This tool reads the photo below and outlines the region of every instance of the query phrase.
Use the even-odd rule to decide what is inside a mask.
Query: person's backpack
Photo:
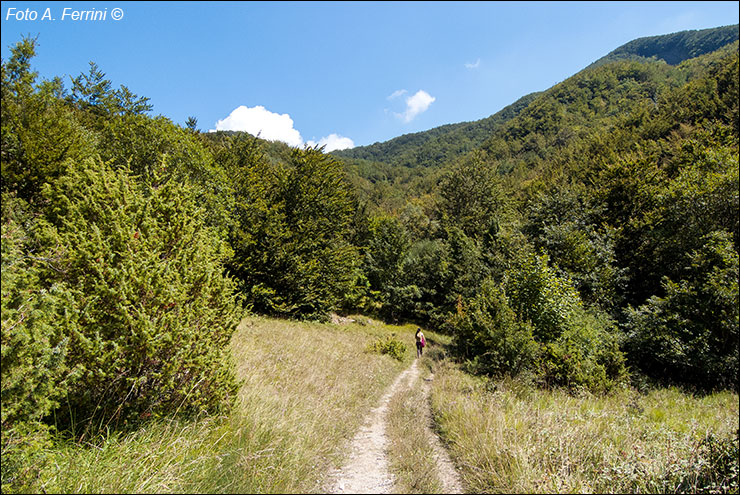
[[[421,338],[421,347],[425,347],[426,343],[424,335],[422,333]]]

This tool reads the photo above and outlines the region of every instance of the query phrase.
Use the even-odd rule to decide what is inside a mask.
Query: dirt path
[[[421,374],[416,359],[411,366],[400,374],[381,399],[378,407],[372,410],[351,444],[351,453],[347,464],[342,468],[331,473],[328,493],[390,493],[394,485],[394,479],[388,468],[389,464],[386,453],[388,440],[385,433],[386,417],[389,402],[394,395],[412,386]],[[428,428],[431,443],[437,456],[440,480],[444,488],[443,493],[462,493],[460,482],[447,453],[434,433]],[[429,393],[429,383],[424,383],[425,396]],[[431,425],[431,415],[427,414],[428,424]]]

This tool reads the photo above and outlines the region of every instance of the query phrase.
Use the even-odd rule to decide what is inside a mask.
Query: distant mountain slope
[[[421,132],[406,134],[385,142],[332,152],[336,156],[346,159],[371,161],[408,168],[423,167],[433,167],[449,161],[478,147],[500,126],[517,115],[533,101],[539,93],[532,93],[523,97],[494,114],[482,120],[445,125]]]
[[[715,51],[723,46],[738,40],[739,36],[739,24],[715,28],[683,31],[671,34],[640,38],[626,43],[590,65],[595,66],[614,61],[627,59],[654,58],[662,60],[671,65],[676,65],[685,60]]]
[[[738,40],[738,24],[709,29],[688,31],[636,39],[616,49],[565,81],[544,91],[528,94],[489,117],[477,121],[448,124],[425,131],[406,134],[387,141],[329,153],[342,160],[356,185],[369,190],[371,184],[381,182],[406,184],[479,149],[499,159],[499,170],[503,173],[513,170],[518,164],[544,158],[554,150],[575,139],[582,139],[603,125],[608,125],[616,115],[627,113],[647,100],[655,102],[662,91],[686,83],[696,69],[676,65],[730,45]],[[265,143],[265,150],[272,159],[284,160],[289,153],[288,148],[277,143]]]
[[[516,140],[529,133],[534,142],[522,144],[525,150],[541,151],[541,146],[554,143],[536,137],[546,137],[554,128],[569,128],[556,139],[558,146],[578,134],[589,134],[592,120],[609,117],[628,110],[639,101],[656,97],[661,88],[683,84],[691,75],[655,66],[631,66],[625,62],[655,62],[661,60],[671,66],[716,50],[738,40],[738,24],[701,30],[694,30],[636,39],[616,49],[578,73],[578,81],[570,80],[547,90],[526,95],[490,117],[476,121],[445,125],[426,131],[403,135],[385,142],[332,152],[336,156],[341,158],[362,177],[373,182],[407,175],[410,169],[438,168],[480,147],[490,149],[497,138]],[[611,70],[594,72],[598,67],[622,61],[621,67]],[[424,173],[414,170],[415,176]]]
[[[584,157],[595,135],[607,135],[632,114],[637,126],[642,117],[665,105],[664,95],[704,75],[722,59],[738,50],[736,25],[698,31],[690,31],[635,40],[621,47],[560,83],[544,91],[527,95],[489,117],[476,121],[444,125],[427,131],[403,135],[385,142],[329,153],[344,162],[349,180],[357,187],[360,197],[374,205],[390,211],[402,208],[409,198],[425,196],[433,191],[438,178],[454,162],[471,158],[482,161],[495,169],[510,182],[520,184],[537,177],[541,179],[557,168],[556,163],[581,163],[574,156]],[[263,151],[272,161],[286,161],[291,149],[282,143],[264,142]],[[698,53],[702,54],[673,65],[660,57],[674,61]],[[212,139],[227,133],[213,133]],[[512,189],[520,193],[524,190],[517,186]]]
[[[538,182],[552,184],[556,176],[565,181],[571,180],[576,170],[586,168],[595,156],[611,161],[641,140],[664,137],[677,128],[679,121],[690,127],[704,120],[719,120],[725,125],[737,127],[737,64],[738,40],[715,51],[687,60],[675,67],[654,59],[632,60],[619,60],[586,69],[547,90],[524,111],[499,129],[480,148],[484,155],[483,161],[511,180],[515,191],[523,192],[522,184],[530,184],[536,177]],[[735,76],[715,76],[735,63]],[[642,129],[645,135],[636,137],[624,129]],[[666,112],[673,112],[673,116],[654,120]],[[616,134],[624,134],[618,145]],[[694,90],[694,96],[685,96]],[[566,170],[559,168],[566,163]]]

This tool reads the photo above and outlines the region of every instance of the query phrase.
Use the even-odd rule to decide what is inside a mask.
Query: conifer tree
[[[35,56],[36,39],[25,38],[11,49],[11,58],[2,64],[1,102],[2,136],[2,168],[1,185],[3,191],[14,191],[17,196],[33,203],[43,183],[51,181],[63,173],[69,160],[79,160],[91,156],[93,149],[93,139],[60,97],[63,92],[63,86],[60,79],[36,83],[37,73],[31,70],[30,60]]]

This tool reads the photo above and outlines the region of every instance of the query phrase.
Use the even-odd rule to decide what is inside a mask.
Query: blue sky
[[[154,111],[182,125],[188,116],[196,116],[199,129],[238,128],[295,144],[327,144],[327,148],[370,144],[441,125],[485,118],[526,94],[553,86],[617,47],[636,38],[738,23],[738,2],[208,2],[3,2],[2,7],[2,58],[7,61],[10,47],[25,35],[38,36],[38,53],[33,65],[42,78],[74,76],[87,71],[89,61],[96,62],[115,86],[125,85],[136,93],[150,98]],[[74,10],[105,12],[105,19],[72,19]],[[54,20],[42,19],[48,7]],[[116,7],[123,16],[119,21],[113,18]]]

